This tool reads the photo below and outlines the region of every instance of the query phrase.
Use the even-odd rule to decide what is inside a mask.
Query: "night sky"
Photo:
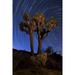
[[[48,47],[50,46],[55,50],[53,51],[60,52],[62,51],[62,0],[13,0],[13,48],[20,50],[26,50],[30,51],[30,45],[29,34],[28,36],[25,32],[21,32],[19,28],[19,25],[20,23],[23,19],[23,13],[26,12],[30,13],[31,16],[35,15],[37,12],[41,12],[45,14],[43,15],[45,15],[47,20],[52,16],[54,16],[56,19],[58,23],[58,26],[55,28],[50,32],[49,33],[47,37],[42,41],[42,49],[44,50]],[[34,35],[34,48],[35,52],[37,52],[38,46],[37,34],[35,32]]]

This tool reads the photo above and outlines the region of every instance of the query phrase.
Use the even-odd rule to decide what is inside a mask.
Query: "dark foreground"
[[[22,51],[18,51],[15,49],[13,49],[13,75],[62,75],[62,56],[54,53],[48,57],[48,59],[45,66],[39,65],[41,66],[35,65],[33,64],[30,59],[31,55],[31,53],[30,52]],[[36,57],[36,54],[35,55]]]

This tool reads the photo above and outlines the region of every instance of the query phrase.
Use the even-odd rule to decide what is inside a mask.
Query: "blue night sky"
[[[42,47],[44,51],[47,47],[51,46],[54,50],[54,51],[61,52],[62,50],[62,0],[13,0],[13,48],[20,50],[26,50],[30,51],[30,45],[29,34],[28,36],[25,32],[21,32],[19,28],[19,26],[20,22],[24,19],[21,19],[24,17],[22,17],[24,12],[29,12],[31,16],[35,15],[37,12],[41,12],[45,14],[43,15],[45,15],[47,20],[52,16],[54,16],[56,19],[58,23],[58,26],[50,32],[46,38],[42,41]],[[34,48],[35,52],[37,52],[38,46],[37,34],[35,32],[34,35]]]

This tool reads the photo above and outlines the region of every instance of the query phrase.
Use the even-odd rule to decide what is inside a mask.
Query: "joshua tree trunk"
[[[33,32],[30,28],[30,34],[29,32],[30,36],[30,45],[32,56],[34,53],[33,42]]]
[[[40,32],[40,28],[38,26],[38,54],[41,54],[43,52],[41,50],[42,46],[42,42]]]

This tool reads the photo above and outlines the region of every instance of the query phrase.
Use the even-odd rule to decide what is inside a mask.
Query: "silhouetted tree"
[[[43,28],[44,28],[45,22],[45,16],[41,13],[37,13],[39,14],[36,14],[33,18],[36,23],[37,27],[38,40],[38,53],[40,53],[41,55],[42,51],[41,49],[42,47],[41,33]]]
[[[46,19],[43,13],[39,13],[35,15],[34,18],[33,18],[36,23],[37,27],[38,41],[38,53],[41,54],[42,52],[41,48],[42,50],[42,39],[47,36],[48,32],[50,32],[55,26],[56,28],[57,23],[55,18],[53,17],[51,17],[49,21],[46,22]]]
[[[25,32],[29,34],[30,38],[30,43],[31,51],[32,55],[34,53],[33,42],[33,33],[35,30],[35,21],[31,19],[30,18],[29,14],[25,13],[24,12],[23,18],[23,22],[20,23],[20,30]]]
[[[26,31],[24,32],[29,33],[30,37],[30,44],[32,55],[34,50],[33,47],[33,32],[36,31],[38,36],[38,54],[41,54],[42,52],[42,39],[47,36],[48,32],[50,32],[55,26],[56,28],[57,23],[55,18],[53,17],[51,17],[49,21],[46,21],[46,19],[43,13],[39,13],[34,16],[33,16],[31,19],[29,15],[25,13],[23,17],[24,21],[20,24],[20,27],[21,31]]]

